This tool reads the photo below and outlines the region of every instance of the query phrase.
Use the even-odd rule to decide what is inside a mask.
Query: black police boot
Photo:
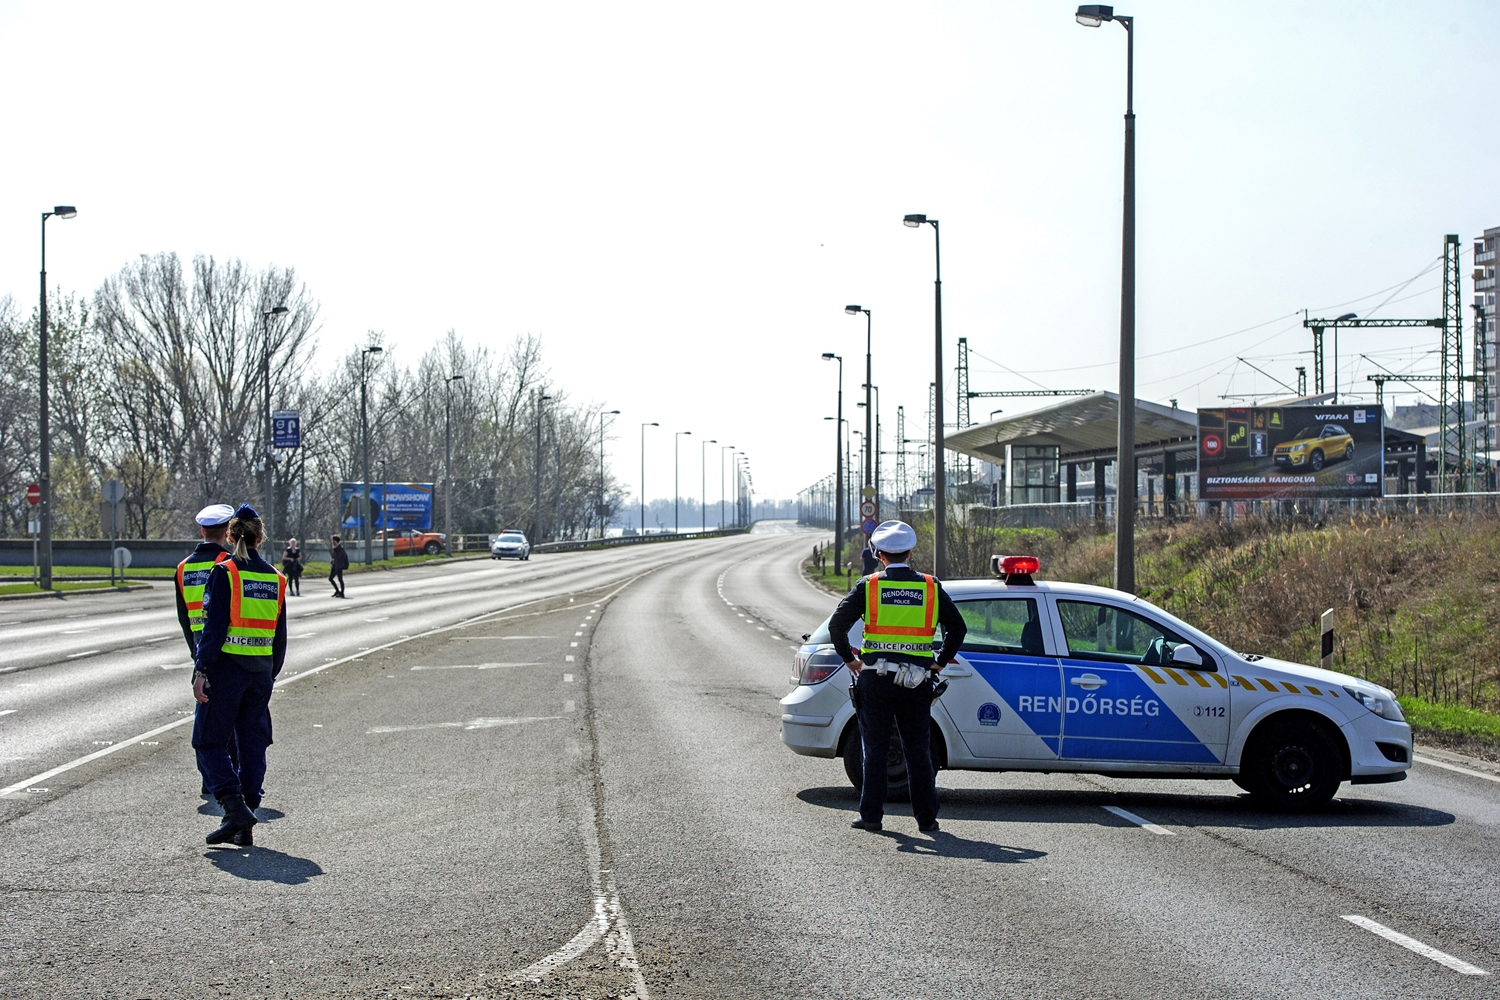
[[[228,842],[241,843],[234,838],[241,833],[245,834],[247,844],[254,842],[249,840],[250,829],[258,822],[253,812],[248,808],[242,795],[238,793],[229,793],[217,799],[226,814],[220,828],[205,837],[205,843],[212,845]]]

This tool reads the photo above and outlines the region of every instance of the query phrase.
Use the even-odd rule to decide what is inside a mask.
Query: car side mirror
[[[1172,665],[1199,670],[1213,670],[1213,666],[1205,666],[1204,660],[1200,652],[1190,645],[1186,644],[1179,644],[1172,650],[1171,661]]]

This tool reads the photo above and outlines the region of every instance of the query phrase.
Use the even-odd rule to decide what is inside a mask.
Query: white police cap
[[[223,503],[206,506],[196,516],[196,522],[200,525],[206,527],[222,526],[228,523],[234,516],[235,512],[233,507]]]
[[[914,549],[917,543],[916,531],[910,525],[898,520],[890,520],[880,524],[872,534],[870,544],[875,550],[890,553],[901,553]]]

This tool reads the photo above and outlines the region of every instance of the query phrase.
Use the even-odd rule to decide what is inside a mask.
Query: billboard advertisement
[[[1205,501],[1271,498],[1362,498],[1383,496],[1383,410],[1378,407],[1352,406],[1293,406],[1247,407],[1197,410],[1200,495]]]
[[[341,484],[341,527],[355,532],[359,530],[361,505],[367,505],[369,530],[373,533],[383,528],[432,530],[433,483],[371,483],[366,489],[366,484],[346,482]]]

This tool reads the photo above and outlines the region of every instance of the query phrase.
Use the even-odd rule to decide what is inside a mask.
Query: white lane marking
[[[1151,822],[1135,814],[1117,806],[1105,805],[1104,810],[1158,835],[1175,836],[1175,833],[1157,824]]]
[[[366,734],[377,734],[403,732],[442,728],[459,728],[467,731],[517,725],[538,721],[555,721],[562,717],[509,717],[487,718],[482,717],[463,722],[445,722],[404,726],[396,726],[374,727],[366,730]]]
[[[120,742],[49,770],[12,785],[0,789],[0,797],[23,791],[32,791],[31,786],[84,764],[103,757],[193,721],[193,716],[189,715],[142,734],[130,740]]]
[[[163,664],[159,666],[161,670],[172,670],[192,668],[195,664],[190,661],[186,663]]]
[[[11,709],[5,710],[0,710],[0,716],[2,716],[16,713],[19,710]],[[569,680],[571,680],[571,675],[569,675]]]
[[[571,673],[564,673],[563,678],[564,683],[574,683],[574,675]]]
[[[172,722],[142,734],[133,740],[120,743],[65,763],[19,783],[0,789],[0,797],[20,791],[32,791],[27,786],[73,769],[117,751],[122,748],[193,721],[195,715],[189,714]],[[476,623],[532,605],[546,602],[556,598],[542,597],[479,615],[454,624],[435,628],[408,638],[397,639],[376,648],[382,650],[416,639],[469,627]],[[320,673],[333,667],[363,658],[357,654],[339,658],[328,658],[321,664],[301,672],[284,676],[276,682],[275,688],[280,689],[297,680]],[[651,570],[626,579],[602,600],[610,600]],[[7,672],[16,668],[0,668],[0,672]],[[71,617],[84,617],[80,614]]]
[[[385,617],[369,618],[365,619],[365,621],[370,623],[381,622],[390,620],[390,616],[383,616]]]
[[[575,633],[575,637],[578,636],[582,636],[584,632],[580,631],[576,631]]]
[[[69,635],[79,634],[96,631],[97,627],[73,630],[63,630],[60,634]]]
[[[503,641],[539,639],[553,639],[557,637],[549,635],[507,635],[497,637],[477,636],[467,637],[474,639],[492,639],[497,638]]]
[[[577,642],[571,642],[570,645],[571,648],[575,648],[578,647],[579,643]]]
[[[101,650],[96,649],[81,652],[73,654],[69,654],[66,658],[72,659],[73,658],[78,658],[99,653]]]
[[[147,644],[151,644],[168,640],[174,638],[174,636],[169,635],[167,636],[162,636],[146,640]]]
[[[305,638],[314,637],[319,633],[301,633],[301,634],[290,636],[290,638],[298,639]]]
[[[566,700],[564,704],[564,713],[570,713],[576,711],[575,700]]]
[[[485,670],[490,669],[541,665],[541,662],[487,662],[489,663],[444,665],[416,665],[409,669],[413,671],[448,670],[463,670],[470,669]]]
[[[1360,915],[1342,915],[1342,919],[1348,921],[1396,944],[1464,975],[1474,976],[1489,975],[1486,971],[1463,961]]]
[[[1440,761],[1424,756],[1414,755],[1414,760],[1418,763],[1429,765],[1470,776],[1500,783],[1500,775],[1491,774]]]
[[[575,662],[575,657],[571,655],[567,655],[565,658],[565,662]]]

